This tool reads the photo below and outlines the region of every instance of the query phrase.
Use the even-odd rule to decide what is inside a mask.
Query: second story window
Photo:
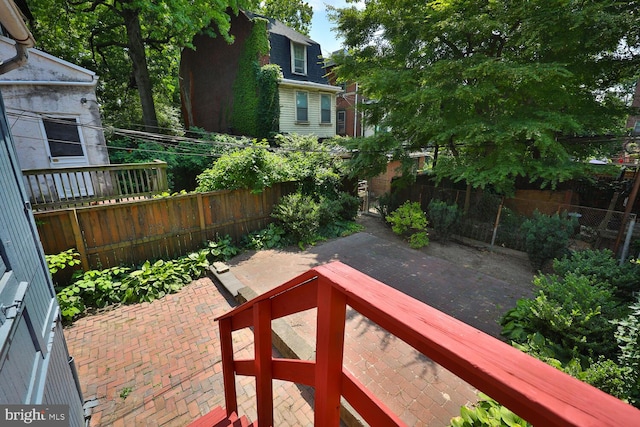
[[[306,75],[307,73],[306,48],[306,46],[301,44],[291,42],[292,69],[292,73],[297,74]]]
[[[321,123],[331,123],[331,95],[327,94],[321,94]]]
[[[297,91],[296,94],[296,122],[308,122],[308,92]]]

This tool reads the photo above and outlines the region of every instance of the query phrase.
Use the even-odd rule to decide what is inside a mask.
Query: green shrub
[[[397,234],[408,238],[411,247],[417,249],[426,246],[429,242],[426,230],[428,222],[425,214],[422,210],[418,202],[413,202],[407,201],[386,217],[387,221],[392,224],[392,230]]]
[[[633,262],[626,262],[620,265],[616,259],[614,254],[611,250],[605,249],[603,250],[592,250],[576,251],[559,259],[554,260],[553,264],[554,270],[558,275],[564,275],[570,272],[590,277],[593,283],[607,283],[613,285],[616,289],[616,295],[626,301],[633,302],[632,293],[640,290],[640,265]]]
[[[427,212],[429,220],[429,223],[436,233],[436,235],[439,239],[447,241],[453,233],[459,222],[461,214],[457,205],[448,205],[445,201],[432,200],[427,207]]]
[[[525,221],[522,225],[522,229],[525,235],[525,243],[526,251],[533,266],[536,270],[541,268],[546,261],[562,256],[567,249],[569,240],[578,221],[574,218],[570,218],[560,217],[557,213],[551,216],[542,214],[536,210],[532,218]]]
[[[275,206],[272,216],[277,219],[294,241],[301,247],[314,241],[317,235],[318,229],[320,225],[320,212],[318,203],[314,201],[311,197],[302,195],[301,193],[293,193],[282,198],[279,204]]]
[[[285,161],[282,157],[267,150],[267,145],[263,144],[257,145],[227,154],[222,155],[212,166],[197,177],[198,183],[196,191],[203,192],[219,190],[248,189],[255,193],[259,193],[276,182],[281,182],[289,180],[291,176]]]
[[[465,406],[461,407],[460,411],[461,415],[451,419],[450,427],[482,427],[486,426],[499,427],[514,427],[518,426],[527,427],[531,425],[508,409],[500,404],[496,401],[483,393],[478,392],[479,400],[472,409]]]
[[[521,343],[525,342],[529,335],[539,332],[555,349],[554,358],[566,361],[574,357],[590,357],[595,358],[601,355],[611,358],[615,357],[617,348],[613,339],[615,327],[611,321],[618,318],[622,312],[621,308],[614,298],[611,287],[605,284],[596,286],[586,277],[569,273],[563,279],[556,276],[539,276],[534,279],[534,283],[539,289],[538,296],[532,300],[520,300],[514,309],[507,312],[501,321],[503,327],[502,334],[508,339]]]

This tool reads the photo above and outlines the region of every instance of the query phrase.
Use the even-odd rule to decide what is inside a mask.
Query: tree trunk
[[[121,12],[125,22],[127,34],[129,51],[128,52],[132,62],[135,81],[139,93],[141,104],[145,129],[148,132],[158,132],[158,125],[154,102],[152,94],[152,87],[149,75],[144,44],[142,39],[139,12],[135,10],[125,9]]]

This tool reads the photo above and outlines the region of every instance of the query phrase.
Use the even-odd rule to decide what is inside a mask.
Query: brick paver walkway
[[[81,319],[65,331],[71,355],[75,357],[85,398],[99,400],[92,421],[92,426],[182,426],[217,406],[224,406],[219,337],[215,318],[233,308],[209,279],[200,279],[178,293],[150,303],[122,307],[100,314]],[[526,287],[519,288],[482,274],[365,233],[359,233],[302,251],[264,251],[244,254],[230,262],[232,274],[257,293],[263,293],[316,265],[338,259],[371,276],[491,334],[499,330],[495,322],[499,312],[529,291]],[[460,406],[475,400],[475,389],[352,310],[348,311],[343,364],[349,370],[405,422],[410,426],[447,425],[451,417],[458,415]],[[279,426],[310,426],[313,419],[313,390],[277,380],[274,384],[274,425]],[[253,378],[238,377],[239,413],[255,421],[255,388]],[[289,325],[311,345],[315,345],[315,309],[288,317]],[[237,358],[253,358],[252,334],[248,329],[234,333],[234,346]]]
[[[150,303],[120,307],[104,313],[83,318],[65,331],[70,353],[75,359],[85,399],[97,398],[99,405],[93,410],[91,426],[182,426],[218,406],[224,406],[224,400],[218,327],[214,319],[233,308],[209,279],[199,279],[178,293]],[[308,390],[301,391],[293,384],[283,383],[274,388],[274,424],[280,426],[310,426],[313,420],[312,393]],[[256,420],[254,379],[246,377],[238,377],[239,412],[252,420]],[[238,358],[253,358],[253,337],[249,329],[234,333],[234,347]]]

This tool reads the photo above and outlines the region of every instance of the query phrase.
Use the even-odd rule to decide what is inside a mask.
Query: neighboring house
[[[341,92],[336,95],[336,134],[340,136],[357,137],[365,137],[375,135],[375,129],[365,123],[363,114],[360,106],[369,102],[359,91],[359,86],[357,82],[348,82],[337,84],[337,77],[333,71],[336,64],[330,57],[326,63],[327,76],[332,85],[336,85],[341,87]]]
[[[246,102],[234,96],[234,86],[242,62],[241,57],[254,27],[256,19],[267,19],[268,40],[270,45],[268,54],[255,60],[261,65],[276,64],[281,68],[282,76],[278,84],[279,105],[280,111],[277,129],[281,133],[313,134],[320,138],[335,137],[336,95],[342,89],[330,84],[327,78],[319,44],[274,19],[262,17],[249,12],[241,12],[236,16],[232,16],[230,33],[234,38],[234,44],[229,44],[221,37],[212,38],[204,34],[196,36],[193,41],[195,50],[185,49],[182,54],[180,69],[180,79],[184,119],[187,127],[200,127],[213,132],[234,132],[231,114],[235,102]]]
[[[82,397],[77,376],[65,342],[59,309],[54,288],[43,253],[30,205],[24,189],[22,177],[3,103],[0,96],[0,198],[3,207],[0,216],[0,405],[21,405],[17,407],[4,406],[0,412],[0,425],[30,424],[45,425],[31,418],[15,421],[21,413],[41,417],[57,416],[59,410],[64,410],[65,422],[46,425],[65,425],[79,427],[85,424]],[[12,36],[21,41],[12,51],[3,50],[0,57],[0,74],[19,66],[27,59],[27,48],[33,45],[33,39],[20,17],[20,13],[11,0],[0,0],[0,21]],[[13,102],[19,101],[13,92],[6,97]],[[4,92],[5,87],[0,86],[0,92]],[[65,405],[58,408],[51,405]]]
[[[97,76],[92,72],[36,49],[31,49],[28,62],[21,67],[0,76],[0,89],[4,95],[6,111],[16,148],[19,163],[22,170],[43,169],[53,169],[65,167],[77,167],[110,164],[96,95]],[[58,175],[48,182],[41,182],[40,185],[51,189],[62,198],[70,196],[89,196],[93,194],[92,184],[80,174]],[[14,40],[0,36],[0,57],[8,57],[14,49]]]
[[[93,72],[36,49],[30,49],[28,62],[23,66],[0,76],[0,89],[4,95],[6,111],[16,146],[21,169],[41,169],[72,166],[103,165],[109,162],[96,93],[98,78]],[[14,41],[5,37],[0,37],[0,56],[8,57],[14,49]]]

